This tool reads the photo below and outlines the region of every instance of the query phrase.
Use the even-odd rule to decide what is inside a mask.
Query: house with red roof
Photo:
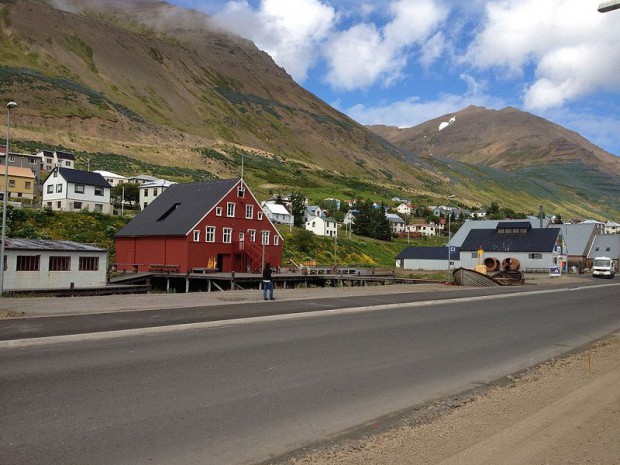
[[[170,186],[115,235],[116,253],[116,266],[117,270],[164,271],[183,273],[207,269],[223,272],[237,272],[260,271],[263,262],[269,262],[275,267],[280,266],[282,251],[282,237],[274,225],[264,213],[260,205],[242,178],[195,183],[175,184]]]

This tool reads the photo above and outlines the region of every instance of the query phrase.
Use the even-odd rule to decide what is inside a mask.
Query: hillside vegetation
[[[459,205],[477,208],[495,201],[502,207],[533,213],[542,204],[546,211],[566,217],[609,219],[620,217],[620,161],[566,129],[514,109],[494,111],[473,107],[457,112],[457,123],[438,134],[439,119],[403,131],[396,128],[365,128],[301,87],[267,55],[251,42],[213,27],[208,16],[173,6],[158,0],[135,0],[108,2],[16,0],[0,0],[0,96],[4,101],[15,100],[19,105],[12,115],[12,140],[20,150],[33,152],[40,149],[61,148],[78,154],[78,168],[110,170],[122,175],[150,174],[179,182],[239,177],[243,166],[244,176],[258,197],[299,190],[314,203],[325,198],[387,200],[395,196],[409,198],[417,205],[442,204],[453,194]]]

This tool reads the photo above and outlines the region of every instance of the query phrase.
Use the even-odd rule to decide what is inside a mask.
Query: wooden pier
[[[148,283],[152,289],[161,291],[181,293],[198,292],[217,292],[254,289],[259,290],[262,284],[262,275],[257,273],[246,273],[192,272],[183,274],[171,272],[150,272],[148,273],[128,273],[111,279],[110,283],[121,284],[143,284]],[[366,270],[359,270],[355,273],[350,271],[346,272],[332,273],[327,270],[318,270],[314,272],[303,273],[299,272],[291,272],[273,273],[272,280],[275,287],[281,289],[289,289],[315,287],[355,287],[377,285],[427,283],[427,280],[397,278],[391,270],[370,271]]]

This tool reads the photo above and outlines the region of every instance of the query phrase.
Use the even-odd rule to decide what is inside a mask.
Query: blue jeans
[[[267,292],[269,289],[269,298],[273,300],[273,290],[274,290],[272,281],[264,281],[262,282],[263,286],[263,296],[266,301],[267,299]]]

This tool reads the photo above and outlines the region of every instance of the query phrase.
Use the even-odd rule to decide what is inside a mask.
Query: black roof
[[[502,222],[501,221],[497,224],[496,229],[528,229],[528,230],[532,228],[531,222],[527,221],[523,221],[519,222],[520,221]]]
[[[405,248],[398,256],[397,254],[396,259],[410,259],[433,260],[448,260],[448,247],[435,247],[413,246]],[[455,251],[451,252],[450,258],[454,260],[460,260],[460,249],[455,247]]]
[[[204,216],[232,189],[237,185],[240,179],[230,179],[206,182],[194,183],[173,184],[163,192],[148,206],[117,233],[115,237],[160,236],[186,236]]]
[[[60,151],[56,151],[57,158],[69,160],[73,160],[75,159],[75,155],[73,153]]]
[[[105,180],[101,174],[93,172],[72,169],[59,167],[58,172],[68,183],[88,185],[102,187],[111,188],[112,186]]]
[[[552,252],[560,231],[559,229],[546,229],[534,228],[525,233],[516,233],[506,234],[498,233],[496,229],[477,229],[471,230],[461,246],[461,250],[466,251],[475,251],[481,248],[485,251],[504,252]]]

